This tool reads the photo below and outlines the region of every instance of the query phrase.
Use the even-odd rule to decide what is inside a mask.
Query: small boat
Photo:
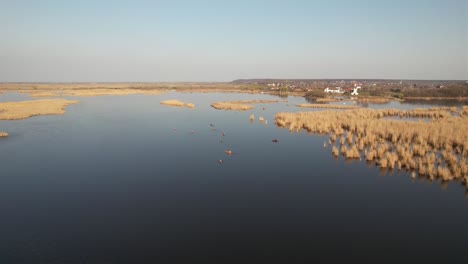
[[[279,141],[276,139],[272,139],[273,144],[274,143],[277,143]]]
[[[226,150],[225,152],[226,154],[231,155],[232,153],[232,151],[230,150]]]

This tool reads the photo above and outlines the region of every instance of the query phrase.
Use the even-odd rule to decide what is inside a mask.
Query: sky
[[[353,0],[308,0],[237,0],[233,1],[197,0],[192,1],[172,0],[134,1],[64,0],[0,0],[0,82],[130,82],[227,81],[250,78],[307,79],[395,79],[468,80],[468,0]]]

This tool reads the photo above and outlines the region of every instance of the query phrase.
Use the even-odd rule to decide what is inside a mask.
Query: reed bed
[[[0,103],[0,120],[11,120],[24,119],[28,118],[32,116],[41,115],[54,115],[63,114],[65,111],[65,107],[71,104],[79,103],[76,101],[62,99],[46,99],[42,100],[34,100],[28,101],[10,102]]]
[[[296,104],[297,107],[306,108],[316,108],[335,109],[351,109],[360,108],[357,106],[351,105],[347,105],[329,104]]]
[[[287,100],[279,101],[281,100],[237,100],[239,101],[234,101],[216,102],[211,104],[212,107],[218,110],[231,110],[244,111],[249,110],[255,108],[252,104],[274,103],[281,102],[287,102]]]
[[[468,132],[468,117],[464,115],[454,115],[455,109],[445,108],[431,108],[429,109],[400,110],[390,109],[377,110],[367,109],[354,109],[342,111],[335,111],[329,110],[317,112],[279,113],[275,115],[275,123],[280,127],[284,127],[297,132],[304,130],[313,133],[330,135],[329,141],[334,157],[340,154],[349,159],[363,158],[384,169],[404,169],[412,171],[431,180],[439,178],[444,181],[455,180],[461,180],[468,187]],[[390,116],[428,118],[429,122],[385,119]]]
[[[461,110],[460,111],[460,116],[463,116],[468,117],[468,106],[462,106]]]
[[[27,91],[20,91],[20,93],[25,94],[27,94],[32,97],[56,97],[61,95],[59,93],[55,91],[41,90],[29,90]]]
[[[180,107],[195,108],[195,105],[192,103],[188,103],[182,102],[178,100],[164,100],[166,101],[161,101],[160,104],[164,105]]]
[[[242,104],[227,102],[216,102],[211,104],[212,107],[218,110],[229,110],[244,111],[249,110],[254,108],[254,106],[252,105]]]

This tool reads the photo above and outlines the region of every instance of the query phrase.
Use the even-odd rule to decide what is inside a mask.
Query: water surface
[[[202,261],[206,263],[312,263],[318,260],[348,262],[356,260],[367,262],[463,263],[468,242],[468,199],[464,198],[465,188],[459,183],[442,184],[421,179],[412,180],[407,173],[382,171],[363,162],[332,158],[330,150],[322,147],[325,137],[291,132],[274,126],[273,115],[280,111],[308,111],[293,105],[305,102],[304,98],[290,97],[289,106],[285,103],[259,105],[252,111],[240,112],[214,110],[208,105],[215,101],[253,99],[279,99],[270,95],[169,93],[161,96],[132,95],[79,98],[80,103],[68,106],[66,114],[58,116],[39,116],[19,121],[0,121],[0,129],[8,132],[10,137],[0,140],[0,263],[166,263]],[[196,110],[163,106],[158,103],[166,98],[196,103]],[[268,125],[257,123],[259,115],[268,120]],[[249,123],[249,114],[255,114],[257,120]],[[227,156],[224,150],[232,150],[235,154]]]

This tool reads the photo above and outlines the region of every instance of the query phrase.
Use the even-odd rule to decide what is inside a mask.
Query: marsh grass
[[[392,169],[396,168],[413,171],[431,181],[438,177],[444,180],[455,180],[459,179],[466,184],[468,180],[468,165],[466,161],[468,156],[468,118],[462,112],[468,108],[464,107],[461,111],[449,107],[439,108],[404,110],[386,109],[382,110],[364,109],[354,109],[342,111],[333,111],[329,110],[317,112],[279,113],[275,116],[275,123],[280,127],[287,127],[291,131],[305,130],[311,133],[329,134],[329,141],[333,155],[337,157],[338,149],[336,145],[340,146],[339,153],[348,158],[360,158],[362,153],[366,160],[382,168]],[[384,119],[389,116],[428,118],[428,122]],[[339,141],[335,143],[339,135]]]
[[[11,120],[24,119],[28,118],[32,116],[41,115],[57,115],[65,113],[65,107],[71,104],[79,103],[76,101],[61,99],[45,99],[43,100],[35,100],[14,102],[10,102],[0,103],[0,120]]]
[[[195,108],[195,105],[192,103],[188,103],[182,102],[178,100],[164,100],[166,101],[161,101],[160,104],[164,105],[180,107]]]
[[[249,110],[255,108],[252,104],[276,103],[281,102],[287,102],[287,100],[279,101],[281,100],[237,100],[239,101],[234,101],[216,102],[211,104],[212,107],[218,110],[231,110],[244,111]]]

